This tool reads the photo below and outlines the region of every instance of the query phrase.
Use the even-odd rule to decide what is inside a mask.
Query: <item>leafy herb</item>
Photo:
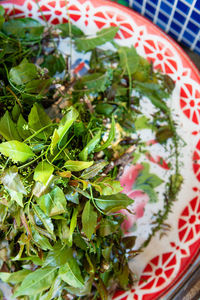
[[[73,295],[74,299],[108,299],[114,280],[120,288],[126,289],[133,282],[127,260],[132,257],[131,251],[136,237],[124,237],[121,225],[125,218],[119,211],[127,208],[135,201],[123,193],[123,188],[118,180],[127,164],[133,163],[145,156],[145,145],[140,139],[141,130],[151,129],[160,145],[166,145],[170,139],[173,144],[176,161],[175,171],[171,176],[167,188],[164,211],[157,216],[157,224],[152,233],[159,229],[166,218],[182,182],[182,178],[179,173],[178,150],[178,139],[167,101],[174,86],[172,80],[161,73],[153,71],[150,64],[143,58],[138,55],[135,49],[116,45],[113,40],[119,29],[118,27],[105,28],[92,37],[85,36],[81,30],[70,23],[44,27],[37,21],[30,18],[12,19],[4,18],[4,10],[0,5],[0,41],[1,45],[0,60],[0,106],[1,110],[0,127],[0,208],[1,244],[5,243],[8,250],[6,255],[0,257],[0,265],[5,267],[9,272],[0,272],[0,279],[14,286],[14,296],[19,297],[24,296],[28,299],[61,299]],[[58,41],[68,36],[79,52],[91,51],[90,68],[87,73],[80,78],[73,78],[70,67],[71,59],[70,55],[66,57],[58,50]],[[147,194],[151,202],[159,201],[156,188],[165,182],[151,171],[147,163],[142,162],[142,167],[132,188]],[[141,113],[140,106],[143,96],[147,96],[157,111],[151,119]],[[115,51],[98,48],[108,42],[112,42]],[[133,91],[137,91],[137,97],[133,95]]]

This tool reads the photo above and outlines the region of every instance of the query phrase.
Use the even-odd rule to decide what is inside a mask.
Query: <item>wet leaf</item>
[[[54,233],[54,226],[52,222],[51,218],[50,218],[41,210],[39,206],[35,205],[33,207],[34,211],[39,219],[40,219],[43,224],[47,230],[52,236],[54,238],[55,238]]]
[[[25,195],[27,194],[27,192],[20,178],[20,175],[18,174],[18,170],[16,166],[12,166],[4,171],[0,179],[4,186],[10,190],[14,191],[18,193],[21,193]]]

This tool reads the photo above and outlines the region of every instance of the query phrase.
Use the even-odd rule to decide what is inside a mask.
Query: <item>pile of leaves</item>
[[[1,236],[0,263],[2,270],[0,278],[13,286],[14,296],[23,299],[71,299],[70,294],[76,299],[108,299],[108,295],[116,288],[128,289],[133,283],[133,276],[127,261],[138,253],[132,250],[135,241],[135,237],[124,237],[121,226],[125,218],[119,211],[128,207],[134,201],[120,191],[123,190],[118,179],[126,165],[133,161],[135,148],[142,147],[139,136],[133,139],[130,134],[137,133],[138,128],[152,128],[159,143],[165,144],[170,138],[176,142],[177,137],[174,125],[166,101],[174,87],[171,78],[153,70],[151,64],[137,54],[135,49],[116,45],[113,40],[119,28],[113,27],[101,30],[95,37],[86,37],[81,30],[69,23],[55,26],[43,26],[35,20],[29,18],[21,19],[8,19],[2,7],[0,7],[0,109],[1,113],[0,126],[0,224]],[[57,46],[61,38],[67,37],[79,52],[91,52],[90,68],[87,74],[79,78],[71,73],[71,55],[64,56],[59,52]],[[153,121],[149,121],[140,111],[140,101],[145,94],[156,109]],[[170,190],[173,201],[179,187],[180,177],[171,180]],[[110,41],[114,50],[102,50],[101,45]],[[116,133],[116,127],[120,128],[120,140]]]

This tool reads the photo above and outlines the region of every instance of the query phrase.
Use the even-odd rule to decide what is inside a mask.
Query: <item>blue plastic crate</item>
[[[190,49],[195,51],[200,54],[200,0],[122,0],[127,3],[127,5],[145,16],[159,26],[175,39],[179,42],[181,42],[189,47]]]

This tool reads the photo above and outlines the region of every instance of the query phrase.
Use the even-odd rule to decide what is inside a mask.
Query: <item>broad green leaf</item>
[[[26,58],[17,66],[10,69],[9,76],[10,80],[17,85],[22,85],[32,80],[37,78],[38,75],[37,68],[33,63],[29,63]]]
[[[66,210],[66,200],[65,196],[63,192],[60,188],[56,186],[51,192],[44,195],[40,197],[37,201],[37,202],[42,210],[44,211],[44,213],[50,216],[52,216],[64,213]]]
[[[14,162],[24,162],[33,157],[34,155],[34,154],[29,146],[22,142],[17,141],[13,140],[14,141],[5,142],[0,144],[0,152],[4,155],[8,157]]]
[[[132,48],[126,47],[119,47],[118,50],[120,61],[119,66],[124,70],[124,74],[128,75],[136,72],[139,65],[139,56],[136,51],[135,48],[131,47]]]
[[[12,113],[12,118],[14,121],[15,123],[18,119],[20,114],[20,110],[21,111],[19,106],[16,102],[12,110],[11,115]]]
[[[43,267],[49,266],[57,268],[62,267],[68,260],[71,255],[71,248],[66,247],[68,246],[64,246],[60,243],[57,243],[53,248],[53,250],[49,251],[46,257],[45,261],[43,265]]]
[[[89,166],[86,170],[85,169],[81,175],[81,178],[86,180],[94,177],[101,171],[103,170],[103,169],[107,164],[108,163],[104,161],[100,161],[102,162],[97,163],[90,167]]]
[[[64,166],[70,171],[72,171],[77,172],[85,169],[88,168],[93,165],[93,161],[89,162],[81,161],[75,161],[69,160],[67,161],[66,161]]]
[[[102,114],[108,116],[108,118],[111,114],[112,116],[113,110],[114,110],[116,106],[114,105],[113,105],[106,103],[100,103],[96,105],[95,110],[98,114]]]
[[[106,236],[111,234],[115,232],[116,232],[119,227],[119,225],[118,221],[113,220],[109,219],[105,218],[107,219],[102,219],[100,225],[99,230],[100,236]]]
[[[78,193],[73,191],[74,190],[69,190],[69,192],[68,190],[66,194],[65,192],[65,196],[67,200],[68,201],[72,202],[76,204],[79,204],[79,197]]]
[[[28,117],[28,124],[30,129],[32,129],[32,132],[35,133],[45,127],[51,124],[52,123],[51,120],[44,110],[39,104],[35,103],[32,108],[30,113]],[[52,132],[52,128],[51,127],[47,127],[49,128],[46,128],[41,132],[36,135],[36,137],[41,139],[45,140],[50,136]]]
[[[30,41],[39,40],[41,39],[44,28],[39,21],[29,18],[21,18],[17,19],[11,19],[4,23],[3,26],[3,31],[6,35],[11,36],[13,36],[21,40],[24,40],[29,42],[30,44]]]
[[[23,117],[22,114],[20,114],[18,119],[17,122],[17,129],[20,136],[23,140],[27,139],[31,134],[31,133],[28,128],[28,124]]]
[[[104,73],[98,73],[88,74],[84,75],[81,79],[81,83],[86,90],[87,91],[89,90],[90,92],[94,91],[95,92],[104,92],[111,84],[113,76],[113,71],[111,70],[109,70]]]
[[[14,140],[21,140],[20,136],[17,130],[16,125],[12,120],[8,111],[6,111],[4,115],[0,120],[0,133],[7,141]]]
[[[52,82],[52,79],[35,79],[29,82],[25,85],[25,92],[35,94],[41,95],[45,95],[47,93]]]
[[[65,116],[64,116],[60,122],[59,126],[57,130],[58,136],[59,134],[59,139],[58,144],[59,148],[62,148],[62,145],[63,147],[66,141],[67,133],[69,129],[72,125],[75,120],[77,119],[79,114],[77,110],[72,106]]]
[[[84,161],[87,161],[88,156],[95,148],[98,144],[100,140],[101,136],[101,132],[99,131],[89,142],[83,149],[80,153],[79,156],[80,159]]]
[[[54,150],[59,140],[59,135],[57,131],[57,129],[55,129],[52,136],[51,140],[50,151],[50,152],[53,156]]]
[[[44,250],[52,250],[53,248],[50,243],[47,237],[43,236],[44,235],[39,234],[37,230],[35,230],[33,231],[32,229],[33,239],[37,245],[43,249]]]
[[[58,229],[57,234],[62,242],[64,244],[68,244],[68,243],[70,236],[70,230],[68,224],[67,226],[66,218],[64,218],[58,222],[57,225]],[[61,216],[57,216],[55,217],[59,217]]]
[[[116,131],[115,128],[115,121],[113,116],[112,115],[112,120],[111,127],[108,137],[104,144],[100,146],[95,149],[95,152],[97,152],[101,151],[105,149],[109,146],[110,146],[111,142],[114,140]]]
[[[98,183],[96,184],[100,186],[100,189],[97,188],[99,187],[95,187],[96,190],[102,195],[109,195],[116,194],[122,191],[123,189],[119,181],[114,180],[110,178],[106,178],[100,182],[96,182]]]
[[[37,166],[34,172],[33,180],[43,183],[45,186],[46,184],[53,173],[54,169],[54,167],[52,165],[45,161],[41,161]]]
[[[65,265],[60,268],[59,271],[59,275],[63,281],[64,281],[71,286],[77,288],[83,288],[84,286],[84,280],[83,280],[79,266],[75,259],[71,256]]]
[[[23,194],[18,192],[16,192],[12,190],[7,189],[9,190],[8,191],[11,197],[11,200],[13,200],[17,202],[19,206],[20,205],[21,207],[25,206],[23,204]]]
[[[54,233],[54,226],[52,222],[51,218],[50,218],[41,210],[39,206],[35,205],[33,207],[34,211],[37,216],[41,221],[47,230],[52,236],[54,238],[55,238]]]
[[[24,279],[28,274],[32,273],[32,271],[27,269],[22,269],[22,270],[15,272],[11,273],[5,272],[0,272],[0,278],[3,282],[10,283],[14,284],[19,283],[24,280]]]
[[[119,193],[115,194],[106,196],[95,197],[95,201],[97,206],[102,210],[109,213],[110,212],[116,212],[123,208],[128,208],[126,207],[134,202],[134,201],[126,195],[121,193]]]
[[[110,27],[108,28],[102,29],[102,30],[98,32],[96,36],[92,37],[85,38],[85,37],[77,39],[76,38],[75,44],[77,48],[78,51],[88,51],[93,49],[97,47],[98,46],[105,44],[105,43],[113,40],[115,36],[119,29],[119,27]]]
[[[51,54],[47,55],[43,55],[44,61],[41,66],[47,68],[49,72],[49,75],[52,76],[56,75],[57,72],[60,73],[64,71],[66,67],[66,63],[64,58],[62,54],[54,55],[55,54]]]
[[[38,270],[32,272],[28,275],[26,276],[21,285],[14,294],[15,297],[18,297],[22,295],[28,295],[26,296],[34,295],[36,292],[39,293],[50,288],[51,285],[56,276],[57,272],[58,271],[54,268],[50,267],[45,267],[47,268],[43,268],[37,269]]]
[[[79,28],[74,25],[70,23],[66,23],[62,24],[59,24],[54,27],[57,28],[62,31],[61,32],[60,34],[62,38],[69,37],[71,32],[71,35],[74,37],[80,37],[84,35],[84,34]]]
[[[25,195],[27,194],[27,192],[22,182],[19,173],[18,175],[18,170],[16,166],[13,166],[8,169],[5,170],[2,175],[0,179],[4,186],[10,190],[14,191],[18,193],[21,193]]]
[[[87,201],[84,208],[82,215],[82,227],[83,231],[88,239],[90,240],[92,236],[92,235],[95,231],[97,223],[97,214],[94,210],[93,206],[90,203],[90,201]]]

